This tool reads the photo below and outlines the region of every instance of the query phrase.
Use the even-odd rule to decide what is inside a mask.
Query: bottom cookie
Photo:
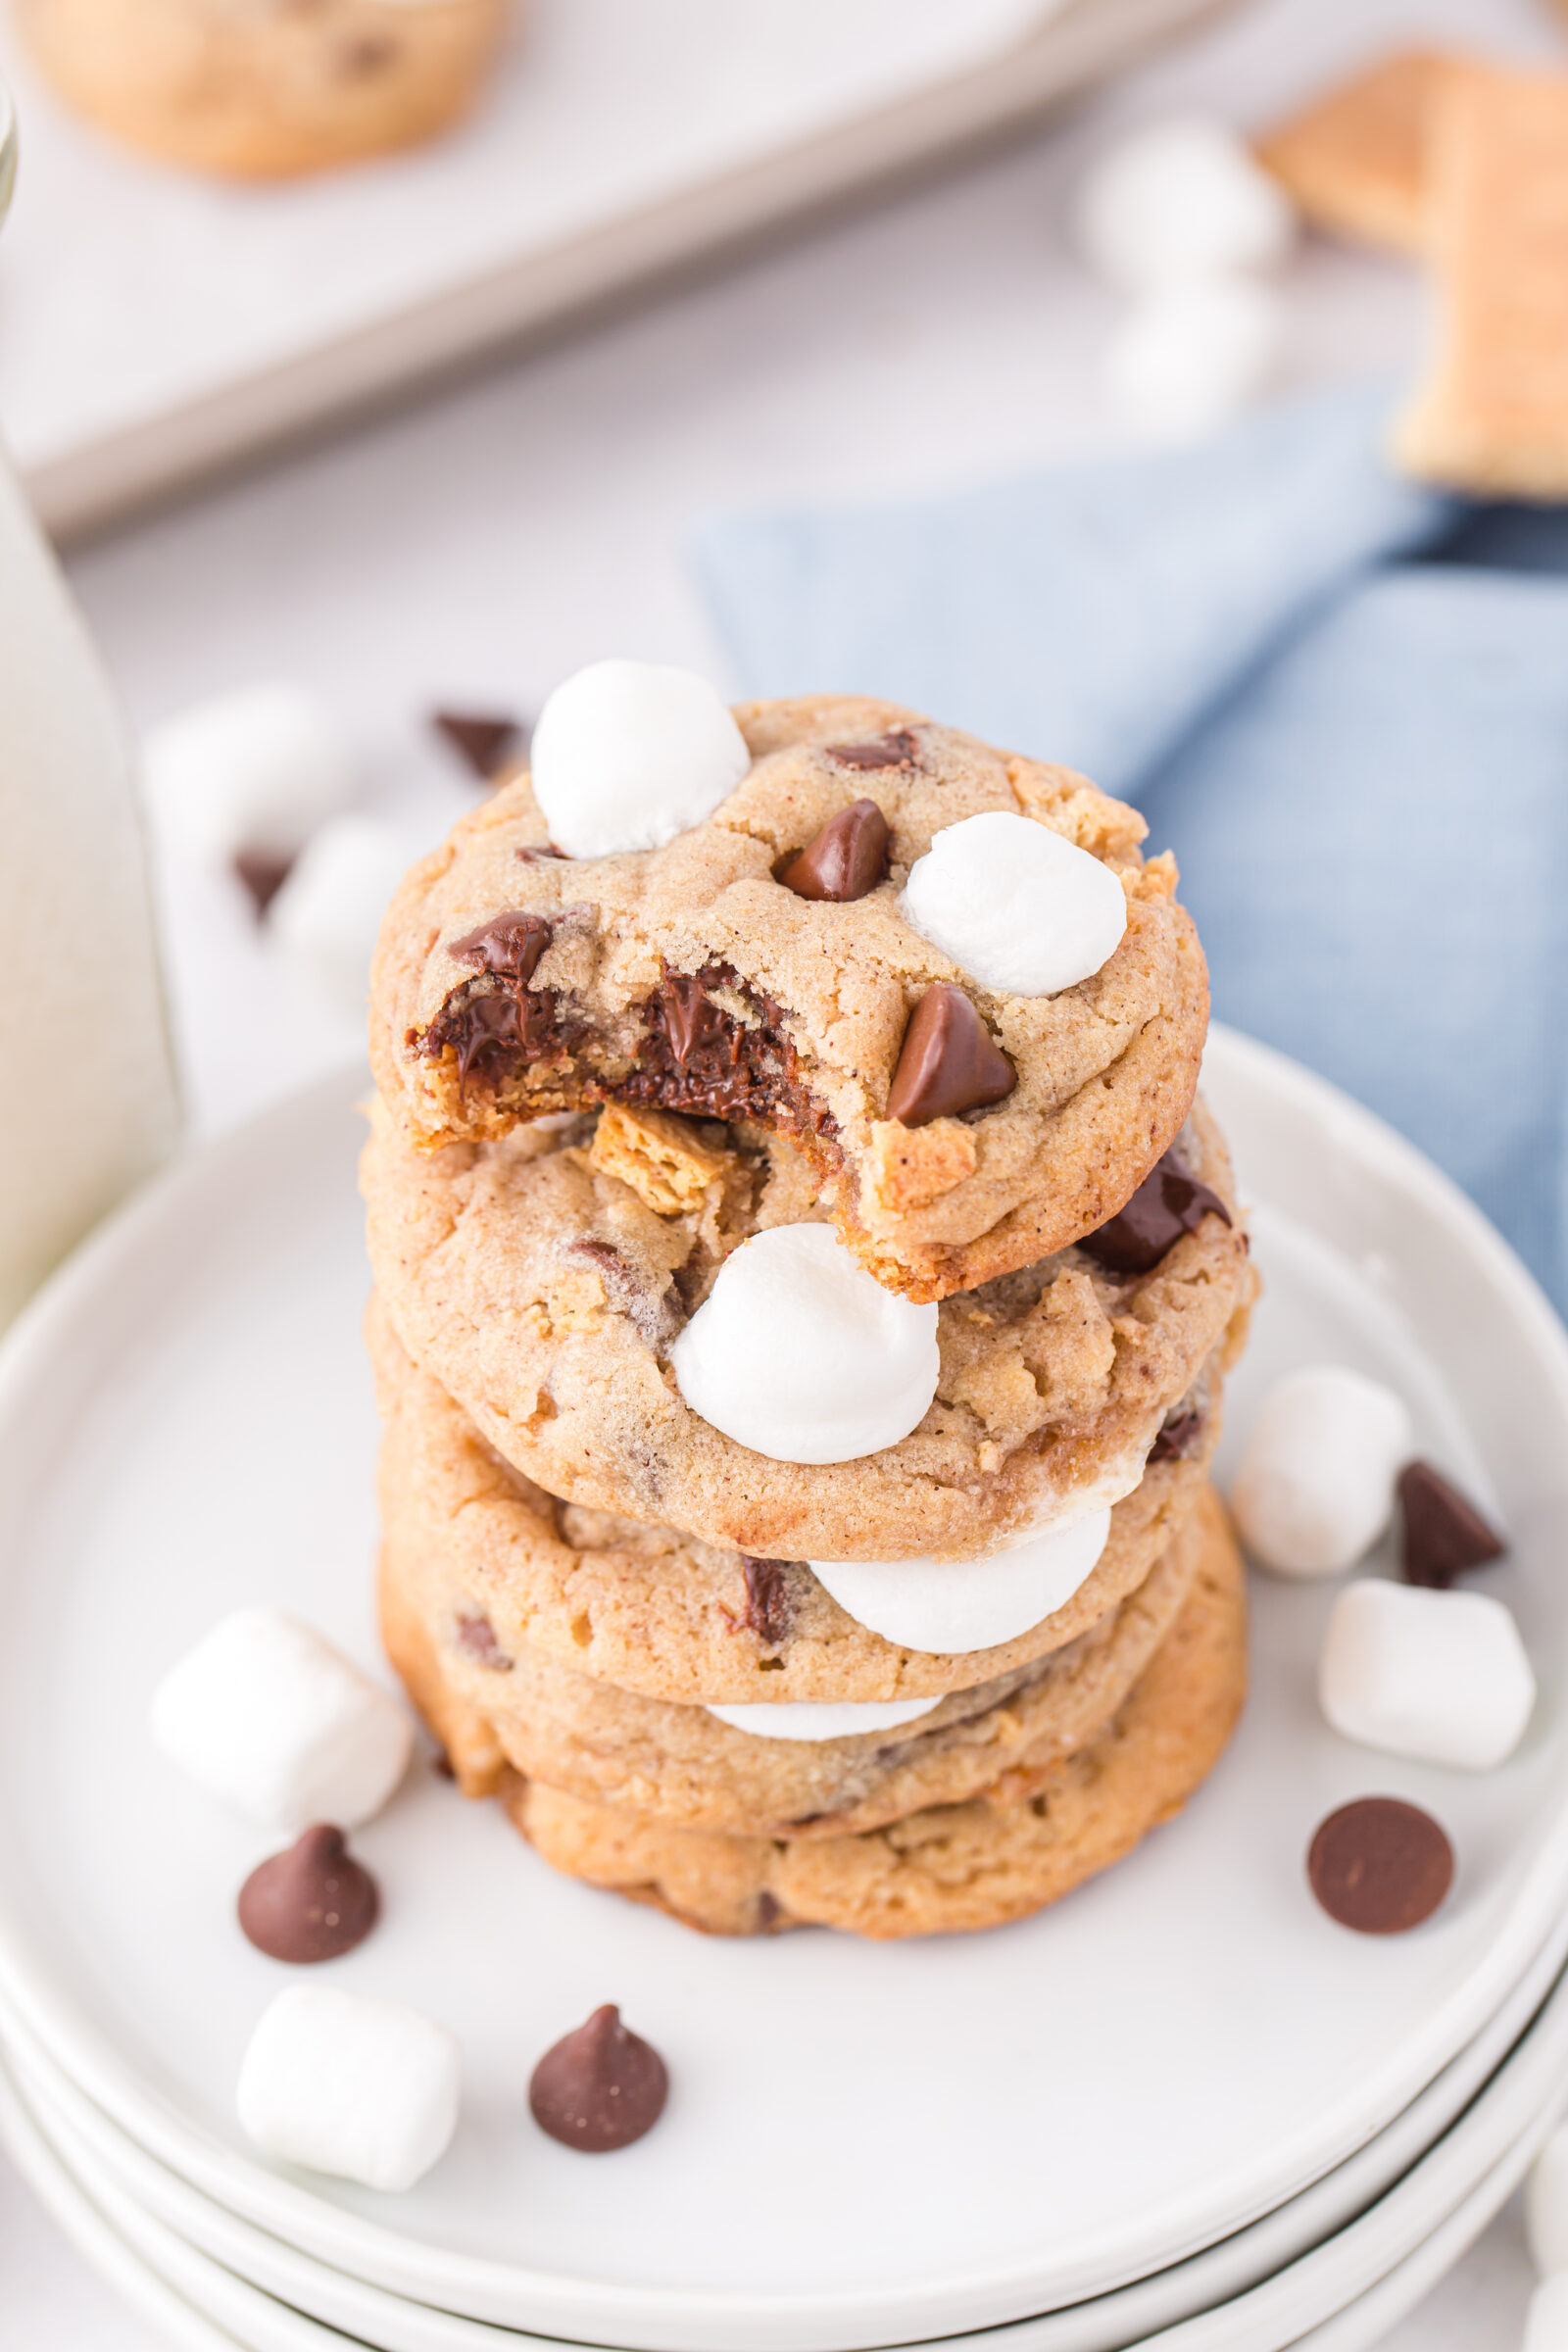
[[[565,1874],[653,1905],[710,1934],[746,1935],[815,1924],[881,1938],[982,1929],[1028,1916],[1126,1855],[1152,1830],[1177,1812],[1217,1762],[1239,1716],[1248,1686],[1243,1568],[1222,1507],[1210,1492],[1202,1497],[1203,1555],[1185,1605],[1166,1641],[1109,1727],[1088,1746],[1037,1776],[1011,1774],[985,1795],[962,1804],[925,1808],[874,1832],[818,1838],[762,1838],[685,1830],[505,1774],[501,1786],[511,1818],[547,1860]],[[466,1724],[458,1714],[435,1725],[456,1750],[463,1746]]]

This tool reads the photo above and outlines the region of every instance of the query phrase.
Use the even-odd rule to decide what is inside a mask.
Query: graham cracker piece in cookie
[[[730,1154],[708,1147],[691,1121],[677,1115],[609,1103],[602,1111],[588,1155],[595,1170],[625,1182],[652,1211],[662,1216],[684,1215],[702,1207],[709,1184],[725,1172]]]
[[[1429,256],[1437,275],[1437,339],[1428,373],[1396,425],[1393,446],[1396,462],[1412,474],[1473,492],[1540,500],[1568,499],[1568,77],[1465,65],[1446,70],[1433,92],[1429,154]]]
[[[1425,245],[1426,135],[1429,105],[1442,75],[1459,60],[1432,50],[1399,51],[1330,90],[1255,143],[1256,159],[1279,181],[1310,225],[1402,253],[1418,254]]]
[[[979,1161],[975,1135],[956,1118],[947,1117],[914,1129],[893,1120],[872,1124],[868,1181],[877,1206],[898,1212],[928,1206],[973,1174]]]

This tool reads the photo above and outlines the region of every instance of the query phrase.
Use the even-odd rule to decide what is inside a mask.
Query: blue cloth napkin
[[[1568,1307],[1568,1107],[1561,1025],[1568,1007],[1568,516],[1467,509],[1393,477],[1377,455],[1389,390],[1360,386],[1283,405],[1201,449],[1068,468],[920,504],[730,518],[704,527],[694,551],[701,579],[745,694],[849,689],[901,699],[1009,746],[1078,766],[1144,809],[1154,847],[1173,847],[1211,965],[1216,1014],[1319,1069],[1401,1128],[1465,1187],[1508,1236],[1561,1307]]]

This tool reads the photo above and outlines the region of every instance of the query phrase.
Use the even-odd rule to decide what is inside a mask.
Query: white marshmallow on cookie
[[[755,1737],[809,1742],[886,1732],[917,1720],[943,1703],[940,1696],[902,1701],[864,1702],[708,1703],[706,1710],[731,1728]]]
[[[1281,1574],[1305,1578],[1341,1574],[1364,1557],[1392,1520],[1397,1474],[1413,1453],[1414,1436],[1408,1411],[1395,1392],[1345,1366],[1305,1367],[1278,1382],[1268,1393],[1252,1423],[1231,1490],[1231,1505],[1245,1547],[1258,1563]]]
[[[295,857],[315,831],[343,808],[356,787],[355,764],[347,739],[324,706],[301,686],[278,682],[254,685],[192,707],[149,730],[140,747],[144,789],[157,830],[174,849],[193,858],[226,865],[243,852],[285,861]]]
[[[251,2139],[273,2156],[387,2192],[409,2189],[436,2163],[449,2145],[459,2117],[460,2048],[450,2031],[412,2008],[332,1988],[297,1984],[280,1992],[262,2015],[244,2056],[235,2098],[239,2120]]]
[[[251,1607],[220,1620],[165,1677],[153,1696],[152,1732],[159,1748],[197,1782],[271,1831],[292,1835],[318,1821],[352,1830],[379,1811],[402,1780],[413,1750],[413,1724],[406,1710],[310,1627],[278,1610]]]
[[[862,1626],[900,1646],[931,1654],[959,1654],[995,1647],[1029,1631],[1065,1604],[1093,1572],[1109,1538],[1110,1510],[1099,1507],[1070,1523],[1032,1536],[1007,1550],[981,1559],[955,1561],[926,1556],[886,1562],[810,1561],[814,1575],[838,1605]]]
[[[727,706],[708,680],[682,669],[623,660],[606,660],[578,671],[549,695],[533,732],[530,759],[533,791],[554,844],[574,858],[658,848],[706,818],[741,782],[751,766],[750,751]]]
[[[1536,1698],[1536,1683],[1518,1628],[1506,1606],[1489,1595],[1367,1580],[1352,1583],[1338,1597],[1329,1617],[1319,1661],[1318,1693],[1325,1717],[1341,1736],[1367,1746],[1422,1762],[1473,1770],[1492,1770],[1512,1754],[1527,1728]]]
[[[1227,422],[1267,387],[1278,370],[1285,347],[1288,315],[1274,288],[1244,276],[1172,282],[1152,289],[1135,301],[1115,327],[1105,352],[1105,384],[1116,413],[1147,441],[1175,443],[1200,436]]]
[[[937,831],[927,852],[910,869],[899,908],[909,925],[984,986],[1022,997],[1050,996],[1069,988],[1101,969],[1123,939],[1127,921],[1125,892],[1113,870],[1044,824],[1010,812],[990,810]]]
[[[770,1228],[751,1238],[724,1260],[709,1296],[671,1347],[670,1360],[681,1396],[692,1409],[733,1441],[774,1460],[812,1464],[854,1460],[896,1444],[920,1424],[934,1396],[940,1368],[936,1304],[917,1304],[886,1290],[863,1269],[827,1224],[810,1223]]]
[[[1135,292],[1180,280],[1276,269],[1289,255],[1297,236],[1294,211],[1278,183],[1258,165],[1242,136],[1220,120],[1198,117],[1165,121],[1129,133],[1101,153],[1082,177],[1073,206],[1073,224],[1080,249],[1093,268],[1113,285]]]

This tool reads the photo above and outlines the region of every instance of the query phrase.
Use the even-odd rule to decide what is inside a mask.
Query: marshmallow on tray
[[[1217,119],[1175,119],[1130,133],[1104,150],[1087,170],[1077,191],[1073,220],[1079,246],[1092,267],[1112,284],[1136,292],[1180,280],[1273,269],[1288,257],[1295,239],[1295,214],[1278,184],[1260,167],[1240,135]]]
[[[532,788],[554,844],[575,858],[660,847],[706,817],[740,784],[752,764],[749,750],[736,722],[714,688],[699,675],[677,668],[622,660],[607,660],[577,672],[550,694],[533,732],[531,752]]]
[[[1044,824],[1004,811],[979,813],[939,831],[909,872],[900,906],[906,922],[984,986],[1023,997],[1053,996],[1100,971],[1120,943],[1126,929],[1126,893],[1113,870]]]
[[[152,1730],[159,1748],[199,1783],[270,1830],[293,1833],[319,1821],[350,1830],[379,1812],[403,1778],[413,1749],[413,1725],[404,1707],[361,1673],[312,1628],[277,1610],[251,1607],[223,1619],[163,1678],[152,1701]]]
[[[1253,1421],[1232,1488],[1230,1502],[1245,1545],[1255,1561],[1282,1574],[1302,1577],[1336,1576],[1362,1559],[1391,1522],[1398,1471],[1414,1450],[1408,1410],[1391,1390],[1346,1367],[1305,1368],[1281,1380],[1269,1391]]]
[[[813,1742],[894,1730],[935,1710],[942,1702],[941,1696],[902,1701],[868,1702],[807,1702],[710,1704],[706,1710],[731,1728],[756,1737]]]
[[[1266,389],[1279,368],[1286,337],[1286,310],[1278,293],[1268,285],[1240,276],[1177,282],[1152,289],[1135,301],[1115,327],[1105,351],[1105,384],[1116,413],[1148,442],[1176,442],[1196,438],[1221,426]]]
[[[1529,1721],[1537,1694],[1534,1676],[1516,1624],[1504,1604],[1486,1594],[1423,1589],[1368,1578],[1351,1584],[1338,1596],[1329,1617],[1319,1662],[1319,1697],[1324,1714],[1337,1733],[1361,1744],[1427,1763],[1481,1771],[1499,1765],[1515,1750]]]
[[[1540,2153],[1527,2179],[1524,2201],[1526,2234],[1532,2259],[1544,2278],[1568,2270],[1568,2126],[1560,2127]],[[1562,2315],[1564,2329],[1561,2341],[1568,2346],[1568,2283],[1565,2283]]]
[[[855,1460],[898,1443],[921,1422],[935,1394],[939,1370],[937,1307],[898,1298],[866,1272],[826,1223],[772,1227],[744,1242],[721,1265],[712,1289],[670,1349],[670,1361],[684,1402],[730,1439],[774,1460],[810,1464]]]
[[[1065,1604],[1096,1567],[1109,1537],[1110,1509],[1093,1510],[1066,1528],[1049,1529],[999,1554],[962,1562],[925,1557],[884,1562],[810,1561],[816,1579],[846,1613],[887,1641],[929,1654],[958,1654],[994,1647],[1028,1631]]]
[[[348,744],[327,710],[307,690],[285,682],[255,685],[191,708],[152,728],[141,743],[141,762],[146,795],[159,833],[191,858],[226,864],[244,852],[287,861],[321,824],[340,810],[355,788],[354,765]]]
[[[362,1025],[366,1014],[371,958],[386,906],[419,847],[408,829],[365,813],[339,816],[316,833],[266,909],[267,933],[285,964],[320,1004],[346,1019]]]
[[[460,2056],[456,2039],[442,2025],[401,2005],[314,1984],[295,1984],[278,1993],[262,2015],[243,2059],[236,2099],[239,2122],[256,2144],[278,2158],[389,2192],[409,2189],[436,2163],[449,2145],[459,2117]]]

